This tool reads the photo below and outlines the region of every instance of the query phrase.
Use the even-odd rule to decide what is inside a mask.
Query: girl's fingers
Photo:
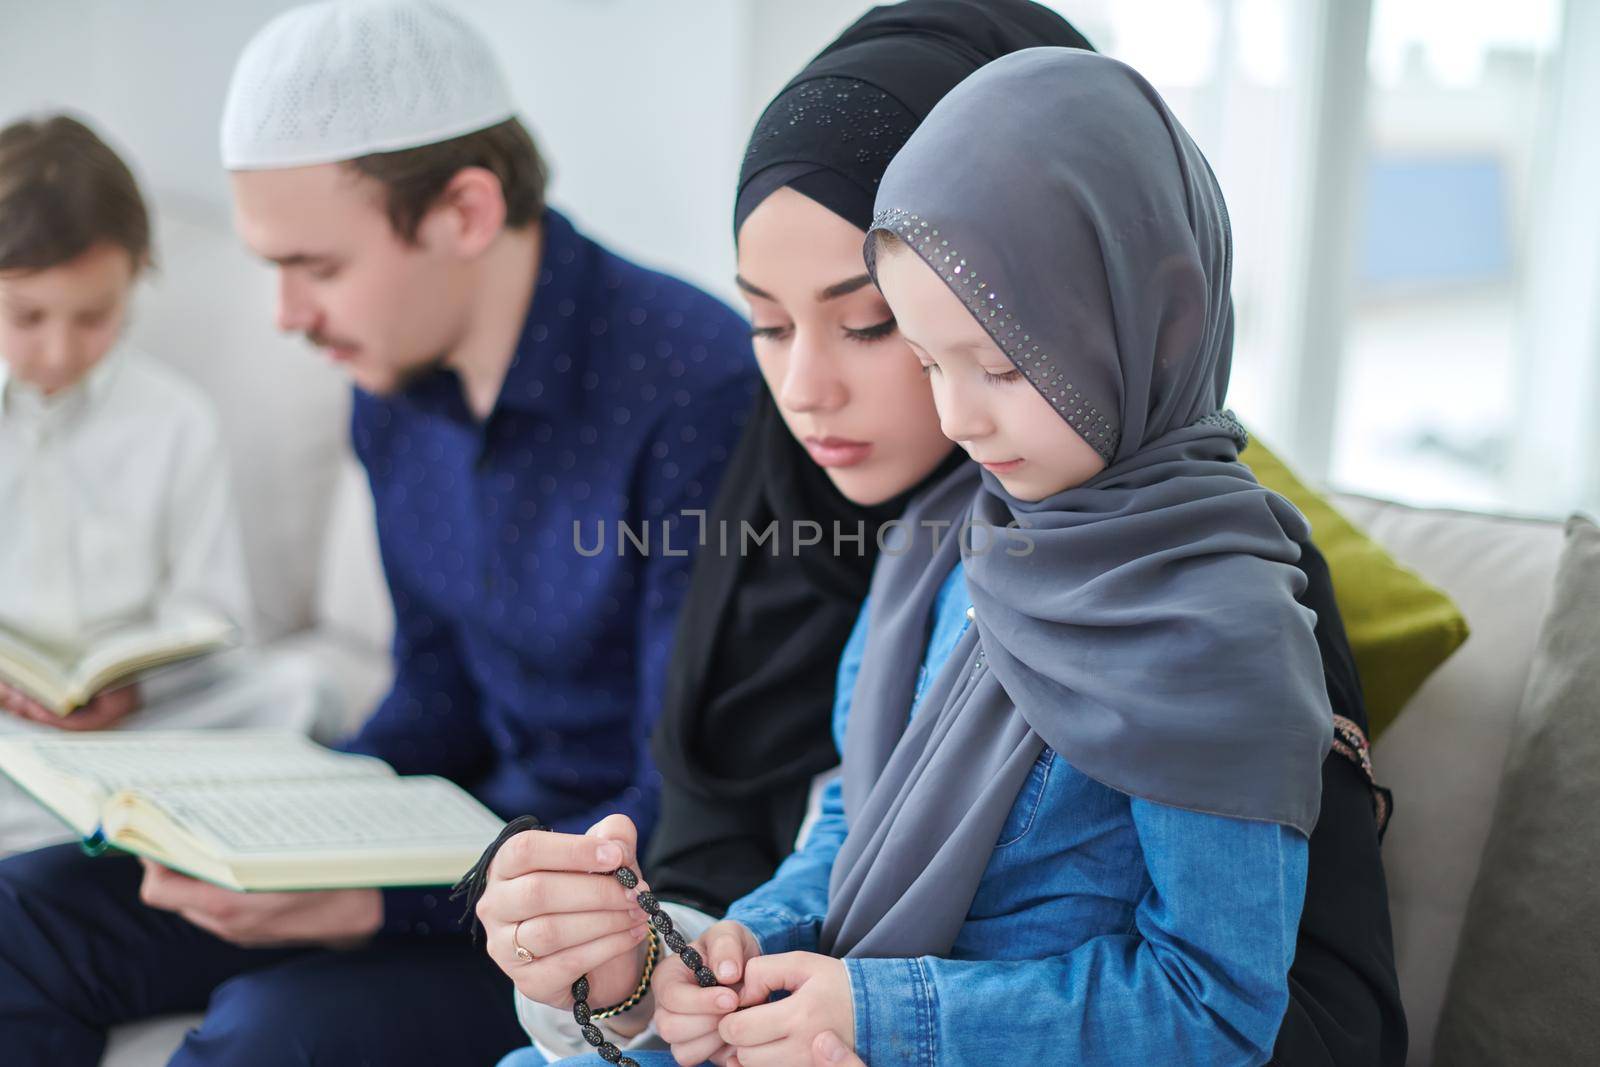
[[[742,928],[733,923],[720,923],[708,930],[703,939],[701,953],[718,981],[725,985],[738,983],[742,979],[745,963],[749,950]]]
[[[734,990],[723,988],[701,988],[684,967],[664,962],[665,974],[658,974],[655,983],[656,1000],[658,1007],[683,1015],[698,1015],[721,1016],[738,1007],[738,997]]]
[[[795,1022],[786,1002],[781,1002],[747,1008],[722,1018],[718,1029],[719,1035],[724,1042],[739,1049],[748,1049],[778,1041],[788,1036],[795,1028]]]
[[[747,1007],[766,1004],[774,993],[781,991],[793,992],[799,990],[815,971],[816,955],[808,953],[792,952],[755,958],[746,965],[740,996],[741,1006]]]
[[[657,1032],[662,1039],[673,1045],[695,1041],[718,1033],[718,1026],[722,1019],[720,1015],[684,1015],[662,1010],[658,1004],[654,1021]]]
[[[692,1067],[700,1064],[711,1058],[725,1047],[721,1040],[713,1030],[709,1035],[681,1044],[673,1043],[671,1050],[675,1061],[683,1067]]]
[[[850,1046],[846,1045],[840,1037],[831,1031],[824,1031],[815,1038],[812,1044],[813,1067],[865,1067],[864,1063]]]

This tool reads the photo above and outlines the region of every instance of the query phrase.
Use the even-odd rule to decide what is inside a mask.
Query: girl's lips
[[[1011,472],[1019,468],[1025,461],[1021,458],[999,462],[981,462],[981,465],[997,475]]]
[[[871,452],[872,447],[870,443],[835,437],[805,437],[803,443],[813,461],[825,468],[840,468],[854,466],[864,461]]]

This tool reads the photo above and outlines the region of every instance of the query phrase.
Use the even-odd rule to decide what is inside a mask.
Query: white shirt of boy
[[[11,377],[0,362],[0,624],[36,643],[76,652],[98,632],[159,618],[167,612],[198,604],[223,613],[248,636],[252,606],[227,462],[214,409],[199,388],[139,350],[120,344],[75,386],[51,396]],[[240,649],[152,675],[140,687],[140,704],[115,729],[280,728],[329,737],[340,728],[341,711],[335,691],[308,655]],[[58,821],[9,783],[0,780],[0,855],[69,838]],[[43,733],[55,729],[0,712],[0,735]]]
[[[139,351],[125,345],[113,350],[80,383],[51,397],[12,377],[0,363],[0,517],[0,624],[35,642],[64,650],[78,650],[89,635],[152,618],[187,602],[218,610],[241,627],[248,625],[251,607],[241,541],[215,415],[199,388]]]

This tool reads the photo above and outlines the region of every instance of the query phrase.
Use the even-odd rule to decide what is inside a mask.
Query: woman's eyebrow
[[[830,285],[818,291],[816,297],[819,302],[824,302],[844,296],[857,291],[871,283],[870,275],[863,273],[858,275]]]
[[[871,283],[871,276],[864,273],[829,285],[817,291],[816,298],[818,302],[824,302],[844,296],[857,291]],[[755,297],[777,301],[774,296],[736,273],[734,281],[736,286],[743,291]]]
[[[776,298],[769,293],[753,284],[736,273],[734,281],[736,286],[743,291],[759,298],[776,301]]]

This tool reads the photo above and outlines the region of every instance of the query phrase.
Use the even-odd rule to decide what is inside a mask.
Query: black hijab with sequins
[[[658,894],[717,912],[768,878],[793,847],[813,779],[839,761],[829,730],[837,664],[871,579],[878,527],[901,514],[912,495],[949,474],[965,459],[958,450],[920,485],[888,503],[863,508],[844,498],[789,433],[769,393],[763,392],[724,478],[707,526],[713,533],[696,564],[680,622],[663,711],[652,752],[663,778],[661,814],[646,856],[646,874]],[[870,10],[818,55],[770,104],[756,126],[741,170],[734,229],[775,189],[792,186],[866,232],[878,183],[890,160],[941,97],[985,63],[1020,49],[1044,45],[1089,48],[1088,42],[1059,15],[1026,0],[912,0]],[[775,520],[783,540],[777,557],[762,549],[741,557],[735,546],[742,521],[758,532]],[[816,521],[827,533],[816,546],[791,546],[786,538],[800,520]],[[847,541],[835,555],[831,533],[835,523],[847,535],[863,529],[863,553]],[[721,552],[715,530],[729,529],[730,552]]]
[[[735,237],[750,213],[777,188],[792,187],[864,231],[869,227],[879,182],[890,161],[927,114],[949,90],[986,63],[1027,47],[1054,46],[1093,50],[1088,41],[1060,15],[1030,0],[912,0],[874,8],[847,29],[783,89],[763,113],[751,138],[742,164],[734,216]]]

